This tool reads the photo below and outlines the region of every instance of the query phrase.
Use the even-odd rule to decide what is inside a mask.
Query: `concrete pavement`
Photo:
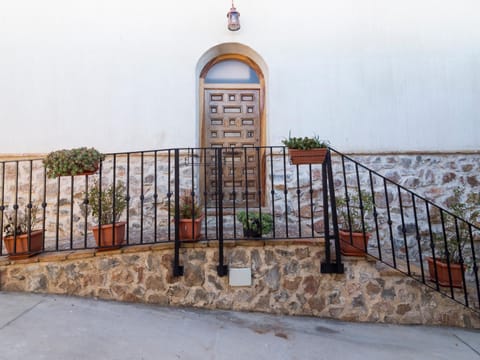
[[[60,296],[0,292],[0,359],[63,359],[145,359],[298,359],[453,359],[480,359],[480,332],[453,328],[349,323],[304,317],[273,316],[264,314],[173,308],[136,304],[129,304]]]

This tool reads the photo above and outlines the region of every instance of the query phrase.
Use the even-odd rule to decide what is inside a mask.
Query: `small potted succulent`
[[[371,236],[370,232],[371,228],[365,220],[366,215],[373,210],[373,199],[372,195],[362,190],[360,196],[356,192],[348,196],[348,200],[344,197],[340,197],[336,199],[336,203],[339,217],[339,236],[340,250],[343,255],[352,256],[364,256],[367,250],[366,246]],[[363,209],[363,213],[360,207],[360,197],[361,196]]]
[[[203,215],[202,210],[192,191],[184,191],[179,200],[179,239],[185,241],[194,241],[199,239],[201,235],[202,223]],[[173,208],[173,214],[175,211]]]
[[[324,162],[328,149],[328,142],[320,140],[318,136],[310,137],[291,137],[289,133],[289,138],[282,141],[283,144],[288,147],[290,159],[291,163],[295,165],[306,164],[321,164]]]
[[[4,239],[3,239],[9,258],[14,259],[20,259],[32,256],[41,252],[43,248],[43,230],[33,230],[38,223],[37,216],[38,207],[35,205],[31,207],[26,206],[24,211],[17,209],[16,211],[13,209],[5,212]]]
[[[273,218],[271,214],[266,213],[262,213],[261,215],[257,212],[249,211],[248,213],[242,210],[237,213],[237,219],[243,224],[243,229],[244,237],[249,238],[260,238],[264,235],[272,231],[273,225]]]
[[[114,187],[113,184],[102,187],[100,192],[100,182],[96,181],[86,196],[86,200],[83,205],[84,213],[87,214],[91,210],[93,216],[96,220],[97,225],[92,227],[92,231],[99,249],[106,248],[108,249],[120,247],[124,242],[125,238],[125,228],[126,222],[119,221],[122,214],[127,206],[127,202],[125,194],[126,191],[124,183],[119,180]]]
[[[470,233],[468,223],[459,219],[455,225],[455,218],[447,213],[444,217],[444,231],[433,233],[433,240],[435,247],[435,260],[431,257],[427,257],[430,277],[430,281],[437,281],[440,286],[463,288],[463,273],[468,265],[465,261],[462,263],[464,256],[463,250],[470,239]],[[452,213],[460,219],[464,219],[474,225],[478,225],[480,220],[480,193],[469,193],[464,199],[462,195],[466,192],[462,187],[457,187],[448,202],[449,208]]]
[[[43,161],[45,167],[49,178],[53,178],[61,176],[90,175],[95,173],[98,169],[100,162],[104,160],[105,156],[93,148],[82,147],[66,150],[59,150],[49,153]]]

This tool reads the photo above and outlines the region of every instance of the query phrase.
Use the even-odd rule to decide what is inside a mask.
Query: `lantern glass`
[[[232,8],[230,10],[227,14],[228,22],[228,30],[233,31],[238,31],[240,28],[240,19],[239,21],[240,14],[232,4]]]

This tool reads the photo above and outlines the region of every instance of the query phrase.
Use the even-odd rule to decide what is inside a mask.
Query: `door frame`
[[[200,147],[205,148],[207,143],[206,134],[207,125],[205,119],[205,89],[235,89],[244,90],[252,89],[259,90],[259,107],[260,129],[260,140],[259,146],[263,147],[266,143],[266,122],[265,99],[265,78],[260,66],[249,57],[244,55],[232,53],[220,55],[214,58],[207,63],[200,72],[199,81],[199,112],[200,126],[199,125]],[[252,68],[256,73],[259,79],[259,84],[205,84],[205,77],[210,69],[216,64],[228,60],[235,60],[243,62]],[[263,148],[260,151],[260,162],[261,166],[260,173],[260,185],[263,190],[261,198],[259,199],[261,206],[265,206],[266,186],[265,152]],[[203,173],[200,181],[203,182]]]

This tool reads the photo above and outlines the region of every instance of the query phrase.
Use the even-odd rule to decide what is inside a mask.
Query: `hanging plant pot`
[[[35,231],[31,231],[30,236],[30,247],[28,247],[28,234],[17,235],[16,238],[13,236],[7,236],[3,239],[6,249],[9,258],[13,260],[18,259],[24,259],[32,256],[37,254],[41,252],[43,248],[43,230],[37,230]]]
[[[326,148],[315,148],[310,150],[290,149],[288,150],[290,158],[291,164],[295,165],[308,164],[322,164],[325,160],[328,149]]]
[[[114,224],[109,224],[101,225],[101,227],[97,226],[92,227],[92,231],[97,245],[98,250],[109,250],[119,248],[124,244],[125,240],[125,228],[126,222],[118,222]],[[101,237],[98,235],[101,234]],[[115,240],[114,238],[115,233]]]
[[[201,232],[203,216],[193,219],[179,219],[179,240],[186,241],[195,241],[199,239],[201,235]]]
[[[436,267],[436,272],[438,279],[438,285],[446,287],[450,287],[450,279],[448,269],[448,264],[438,259],[433,260],[432,256],[427,258],[429,271],[431,281],[436,282],[435,269]],[[462,274],[465,270],[465,266],[457,263],[450,263],[451,282],[451,286],[457,288],[463,288],[463,278]]]
[[[370,233],[365,233],[365,235],[361,232],[351,232],[352,239],[350,239],[350,232],[348,231],[339,230],[339,238],[340,250],[343,255],[350,256],[357,256],[357,257],[366,255],[366,250],[365,243],[367,243],[371,235]]]

